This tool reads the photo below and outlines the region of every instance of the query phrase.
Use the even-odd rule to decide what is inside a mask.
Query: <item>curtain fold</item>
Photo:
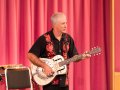
[[[109,67],[110,61],[109,62],[110,52],[109,50],[110,46],[109,47],[110,39],[110,7],[110,0],[57,0],[0,0],[0,52],[1,60],[0,65],[13,64],[22,64],[26,66],[30,66],[30,63],[26,56],[28,51],[33,44],[39,36],[48,31],[51,29],[50,16],[55,12],[64,12],[67,16],[68,24],[67,33],[69,33],[73,38],[78,51],[81,54],[85,52],[90,50],[94,47],[99,46],[101,47],[102,51],[101,55],[95,56],[93,56],[89,59],[84,60],[76,63],[71,63],[70,66],[69,76],[70,80],[70,90],[109,90],[109,84],[110,78],[108,78],[110,73],[109,71]],[[5,88],[1,86],[0,90],[5,89]]]

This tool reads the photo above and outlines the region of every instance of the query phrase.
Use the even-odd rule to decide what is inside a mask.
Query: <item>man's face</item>
[[[67,27],[67,20],[65,16],[62,16],[57,18],[57,22],[54,24],[54,28],[57,30],[59,30],[57,31],[62,33],[66,31]]]

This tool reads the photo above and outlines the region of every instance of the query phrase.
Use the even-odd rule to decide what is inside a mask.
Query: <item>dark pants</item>
[[[43,85],[43,90],[69,90],[69,87],[68,86],[62,87],[61,87],[58,85],[50,85],[52,84],[44,86]]]

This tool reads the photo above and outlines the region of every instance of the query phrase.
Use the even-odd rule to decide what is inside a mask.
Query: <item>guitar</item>
[[[70,58],[66,60],[64,60],[64,59],[61,55],[57,55],[55,56],[51,59],[44,58],[40,58],[40,60],[41,60],[51,67],[53,69],[54,73],[52,76],[46,76],[46,74],[44,73],[42,68],[34,65],[32,63],[31,68],[33,77],[36,83],[40,85],[46,85],[50,83],[57,75],[62,75],[67,73],[67,66],[65,66],[71,62],[77,61],[81,59],[82,59],[82,54],[78,55],[76,55],[71,58]],[[93,47],[90,51],[86,52],[91,55],[99,55],[100,51],[101,53],[101,48],[97,47],[94,48]]]

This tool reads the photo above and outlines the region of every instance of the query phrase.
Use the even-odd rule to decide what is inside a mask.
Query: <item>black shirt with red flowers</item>
[[[70,58],[77,54],[78,54],[78,53],[75,46],[74,42],[71,36],[65,33],[62,34],[62,37],[60,41],[57,39],[55,37],[53,33],[53,30],[49,31],[43,35],[38,38],[32,47],[29,51],[30,52],[34,54],[38,57],[45,58],[53,57],[55,55],[62,55],[63,57],[65,56],[65,60],[67,56],[67,59],[68,58]],[[66,57],[65,54],[67,53],[67,55]],[[50,53],[50,57],[49,55]]]

